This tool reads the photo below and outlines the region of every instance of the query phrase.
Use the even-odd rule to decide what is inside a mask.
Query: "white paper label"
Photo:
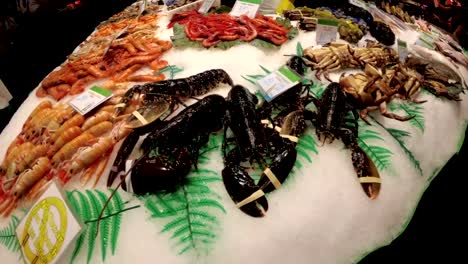
[[[318,18],[318,23],[316,29],[316,41],[318,45],[322,45],[335,41],[337,37],[338,29],[338,22],[333,20],[323,19]]]
[[[279,69],[269,74],[261,79],[257,80],[257,84],[260,88],[265,98],[265,100],[269,102],[279,95],[283,93],[294,86],[299,83],[301,77],[292,71],[286,66],[284,66]]]
[[[207,13],[212,6],[214,4],[215,0],[205,0],[199,9],[198,12],[203,14]]]
[[[54,180],[45,192],[31,208],[32,208],[21,221],[16,230],[16,234],[20,244],[23,258],[26,263],[62,263],[66,260],[59,261],[61,256],[69,246],[74,246],[73,242],[83,229],[83,224],[76,219]]]
[[[399,39],[397,40],[398,46],[398,52],[399,60],[402,62],[404,62],[406,59],[408,55],[408,51],[407,44],[406,42]]]
[[[365,9],[367,8],[367,4],[365,2],[358,0],[349,0],[350,5],[351,4],[359,7]]]
[[[90,89],[84,92],[76,97],[71,101],[70,100],[70,105],[78,112],[83,115],[84,115],[105,101],[112,97],[112,92],[103,88],[95,86]]]
[[[261,0],[237,0],[234,5],[230,13],[233,16],[237,16],[246,15],[251,18],[255,17],[260,5],[263,1]]]

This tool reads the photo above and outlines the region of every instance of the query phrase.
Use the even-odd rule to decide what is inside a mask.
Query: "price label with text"
[[[246,15],[251,18],[254,18],[259,8],[263,1],[261,0],[237,0],[234,5],[230,13],[233,16],[237,16]]]
[[[204,14],[208,12],[212,6],[214,4],[215,0],[205,0],[199,9],[198,12]]]
[[[83,115],[84,115],[105,101],[111,97],[112,97],[112,92],[103,88],[95,86],[90,89],[77,96],[77,97],[70,101],[70,105],[78,112]]]
[[[316,32],[316,41],[318,45],[321,45],[329,43],[336,40],[338,31],[338,21],[334,20],[324,19],[320,19],[319,17]]]
[[[404,62],[408,56],[408,51],[407,44],[406,42],[399,39],[397,40],[398,48],[398,52],[399,60],[402,62]]]
[[[257,84],[260,88],[262,93],[264,96],[265,100],[269,102],[284,92],[298,84],[301,79],[302,78],[286,66],[282,66],[282,67],[261,79],[257,80]]]

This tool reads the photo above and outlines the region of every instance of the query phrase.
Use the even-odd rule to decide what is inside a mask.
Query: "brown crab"
[[[382,68],[389,65],[395,64],[398,60],[397,54],[393,49],[382,46],[369,40],[366,47],[358,48],[354,48],[347,44],[341,43],[333,42],[324,47],[318,49],[314,49],[311,47],[304,50],[304,56],[306,60],[306,64],[316,70],[316,77],[319,79],[320,74],[323,74],[327,80],[331,81],[328,76],[328,72],[336,71],[342,69],[357,68],[361,68],[368,64],[377,67]]]
[[[389,70],[386,70],[383,74],[377,69],[370,64],[366,64],[364,73],[359,73],[346,76],[342,75],[340,78],[340,84],[343,90],[354,98],[354,102],[361,111],[360,114],[361,119],[368,123],[367,118],[368,112],[379,109],[383,116],[401,121],[407,121],[415,116],[411,116],[403,117],[393,113],[388,112],[387,108],[387,104],[393,97],[398,97],[420,103],[422,102],[417,101],[413,98],[419,93],[420,80],[417,75],[407,75],[412,72],[400,65],[398,65]]]

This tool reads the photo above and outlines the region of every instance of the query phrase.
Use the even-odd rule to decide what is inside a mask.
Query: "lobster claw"
[[[359,181],[363,189],[367,196],[371,199],[376,199],[379,194],[381,186],[381,179],[378,171],[373,161],[369,157],[359,146],[355,146],[352,150],[352,161],[358,176]]]
[[[222,170],[223,181],[227,191],[231,198],[242,211],[247,214],[254,217],[263,217],[268,209],[268,202],[262,190],[255,184],[253,180],[243,168],[238,165],[230,164]],[[248,201],[250,197],[253,201]]]
[[[286,179],[292,170],[294,166],[297,156],[297,152],[294,144],[289,144],[284,146],[274,157],[270,167],[264,170],[258,183],[258,186],[266,193],[270,192],[280,187],[281,185]]]

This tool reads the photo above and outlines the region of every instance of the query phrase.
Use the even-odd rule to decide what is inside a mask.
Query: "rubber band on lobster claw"
[[[358,176],[359,181],[363,189],[367,196],[371,199],[376,199],[380,193],[381,185],[381,179],[378,171],[374,163],[364,151],[360,147],[357,146],[353,147],[352,156],[353,165]]]
[[[263,217],[268,209],[268,202],[262,190],[256,185],[254,181],[240,165],[230,164],[223,169],[222,174],[224,184],[228,193],[236,205],[245,213],[254,217]]]

